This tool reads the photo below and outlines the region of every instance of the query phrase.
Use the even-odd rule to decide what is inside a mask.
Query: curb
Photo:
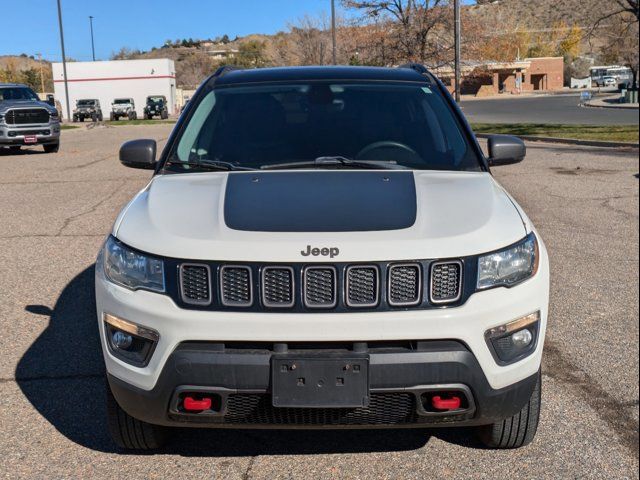
[[[605,108],[609,109],[628,110],[638,110],[639,108],[638,104],[636,104],[632,106],[621,106],[624,105],[632,105],[630,104],[621,104],[617,105],[595,104],[588,102],[582,105],[583,106],[587,108]]]
[[[592,140],[584,140],[564,138],[554,137],[547,137],[528,135],[514,135],[524,141],[537,142],[552,143],[568,145],[591,146],[595,147],[618,148],[640,149],[640,144],[627,142],[615,142]],[[478,138],[488,138],[492,134],[480,133],[475,135]]]

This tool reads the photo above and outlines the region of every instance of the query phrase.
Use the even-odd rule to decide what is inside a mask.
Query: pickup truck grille
[[[41,108],[34,108],[32,109],[10,109],[5,115],[5,122],[10,125],[42,124],[46,124],[49,123],[50,116],[48,110]]]
[[[176,269],[165,268],[169,272],[178,270],[178,281],[168,281],[168,294],[176,297],[183,308],[204,308],[212,310],[232,309],[290,311],[319,311],[330,309],[342,311],[412,308],[433,308],[450,304],[462,303],[465,264],[462,260],[400,262],[390,263],[315,265],[292,264],[286,265],[228,264],[213,262],[183,262],[170,260],[176,263]]]

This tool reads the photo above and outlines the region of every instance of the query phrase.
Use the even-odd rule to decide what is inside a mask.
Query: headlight
[[[146,289],[159,292],[165,292],[163,261],[149,257],[130,249],[117,241],[114,237],[110,236],[104,246],[103,264],[106,277],[112,282],[133,290],[140,289]]]
[[[478,268],[477,289],[483,289],[498,286],[512,286],[525,280],[535,274],[538,268],[539,256],[537,240],[532,232],[522,241],[515,245],[504,250],[486,255],[479,258],[478,263]]]

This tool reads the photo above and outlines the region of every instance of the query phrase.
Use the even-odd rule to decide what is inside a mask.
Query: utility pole
[[[39,63],[40,76],[41,86],[41,91],[44,95],[45,92],[44,85],[43,73],[42,66],[42,57],[41,53],[37,53],[36,55],[37,55]]]
[[[89,16],[90,24],[91,40],[92,52],[92,56],[94,62],[96,60],[95,55],[94,41],[93,24],[93,16]]]
[[[70,100],[69,96],[67,75],[66,62],[66,57],[64,43],[64,39],[61,7],[60,0],[57,0],[57,4],[59,25],[61,45],[63,69],[64,83],[66,103],[66,107],[67,119],[69,120],[71,119],[70,108]]]
[[[461,32],[460,9],[460,0],[454,0],[454,24],[455,46],[455,57],[454,61],[455,79],[455,100],[458,104],[460,101],[460,93],[461,73],[460,69],[461,53]]]
[[[336,41],[336,29],[335,6],[335,0],[331,0],[331,18],[332,40],[332,57],[333,65],[337,64]]]

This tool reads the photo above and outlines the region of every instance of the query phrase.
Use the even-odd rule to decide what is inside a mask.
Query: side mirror
[[[523,160],[526,155],[526,147],[524,143],[520,138],[508,135],[492,135],[488,138],[489,166],[497,166],[513,164],[517,163]]]
[[[126,142],[121,147],[119,153],[119,158],[122,164],[128,167],[142,169],[154,169],[156,165],[156,141],[151,139],[139,139]]]

